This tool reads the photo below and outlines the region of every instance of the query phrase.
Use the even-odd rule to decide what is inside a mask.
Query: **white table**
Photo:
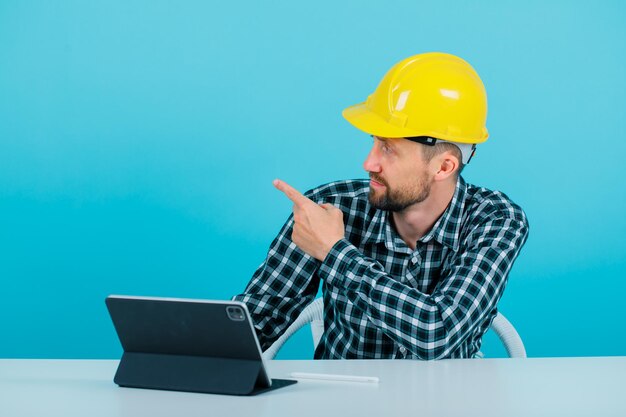
[[[302,381],[297,384],[253,397],[242,397],[147,390],[117,387],[112,381],[118,361],[101,360],[0,360],[0,416],[61,416],[65,417],[112,416],[296,416],[300,417],[351,416],[505,416],[626,416],[626,357],[598,357],[593,358],[476,359],[429,362],[399,360],[353,361],[270,361],[269,366],[271,377],[283,378],[293,371],[379,376],[380,384],[334,382]]]

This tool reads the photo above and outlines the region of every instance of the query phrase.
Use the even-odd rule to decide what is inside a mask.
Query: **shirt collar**
[[[458,251],[460,244],[460,232],[467,191],[467,185],[463,178],[459,176],[451,202],[432,228],[427,234],[422,237],[419,241],[425,243],[434,240],[444,246],[446,246],[455,251]],[[375,243],[384,242],[387,248],[392,251],[401,252],[412,252],[401,239],[397,232],[393,229],[389,220],[389,212],[376,209],[369,226],[363,238],[363,242],[373,242]]]
[[[442,245],[448,247],[454,251],[458,251],[460,244],[460,236],[463,214],[465,206],[465,202],[467,193],[467,185],[463,178],[459,175],[453,197],[450,203],[444,212],[437,221],[430,231],[430,232],[423,236],[419,241],[426,243],[433,239]]]

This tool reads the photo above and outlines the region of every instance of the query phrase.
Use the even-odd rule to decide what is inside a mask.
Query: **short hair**
[[[452,143],[439,141],[434,145],[430,145],[422,144],[422,155],[425,161],[429,162],[437,155],[439,155],[447,151],[450,151],[457,158],[459,163],[458,168],[455,172],[457,178],[461,173],[465,166],[462,155],[461,151],[458,146]]]

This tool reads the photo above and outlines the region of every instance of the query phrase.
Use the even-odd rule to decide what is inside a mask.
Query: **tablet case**
[[[143,297],[109,296],[105,301],[124,350],[114,381],[118,386],[235,395],[253,395],[292,384],[297,381],[272,379],[271,386],[264,366],[258,342],[245,305],[237,302],[153,298]],[[227,312],[227,307],[238,307],[245,313],[235,321]]]

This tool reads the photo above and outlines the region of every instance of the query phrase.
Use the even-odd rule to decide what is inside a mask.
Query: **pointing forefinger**
[[[297,190],[285,182],[276,178],[273,182],[273,184],[276,188],[284,193],[292,202],[298,206],[305,205],[311,203],[315,204],[313,201],[303,195]]]

